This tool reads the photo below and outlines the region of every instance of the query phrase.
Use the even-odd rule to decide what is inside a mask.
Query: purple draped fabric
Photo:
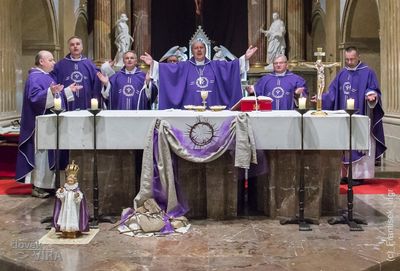
[[[358,110],[357,114],[364,115],[368,115],[368,102],[366,99],[366,94],[370,91],[376,91],[378,101],[376,105],[373,109],[371,124],[372,135],[376,141],[376,147],[375,158],[379,158],[383,154],[386,149],[384,138],[384,134],[382,120],[384,113],[381,100],[381,93],[376,75],[373,70],[363,63],[360,62],[354,71],[347,68],[342,68],[330,85],[328,92],[323,94],[322,101],[322,105],[323,109],[334,110],[346,109],[347,99],[352,98],[356,101],[354,107]],[[364,154],[356,151],[352,154],[353,161],[359,160]],[[348,158],[344,161],[348,164]]]
[[[222,146],[227,138],[230,131],[230,125],[233,118],[228,118],[220,127],[218,130],[214,141],[201,149],[196,149],[190,139],[185,136],[184,132],[175,128],[171,128],[176,138],[185,150],[193,156],[203,158],[218,150],[220,146]],[[153,197],[159,205],[162,210],[166,210],[168,201],[167,195],[167,191],[162,187],[159,176],[159,172],[157,167],[158,155],[159,157],[158,148],[158,130],[154,128],[153,137],[153,159],[154,163],[153,174]],[[169,217],[176,217],[184,215],[188,211],[188,207],[180,188],[176,172],[174,172],[175,184],[177,193],[178,203],[177,207],[166,214]],[[171,228],[167,225],[161,232],[169,232]],[[176,163],[176,159],[172,159],[174,164]]]
[[[79,231],[82,232],[89,232],[89,212],[88,210],[85,196],[83,194],[83,197],[80,203],[79,216]],[[58,233],[60,230],[60,225],[57,224],[58,219],[60,214],[61,208],[62,203],[60,199],[56,197],[53,212],[53,218],[52,225],[56,230]],[[71,191],[76,192],[81,191],[79,190],[81,189],[77,188]]]
[[[37,68],[32,68],[29,72],[25,85],[22,109],[21,118],[21,123],[19,141],[16,168],[16,181],[23,181],[24,177],[34,169],[35,165],[35,146],[34,142],[35,132],[35,117],[46,114],[46,103],[49,85],[56,81],[48,74]],[[54,167],[54,160],[52,159],[53,155],[50,155],[53,151],[49,151],[49,167]]]
[[[230,62],[209,60],[205,59],[205,65],[196,65],[194,58],[176,64],[166,63],[159,63],[159,109],[165,109],[172,108],[183,109],[185,105],[202,105],[202,100],[199,91],[204,90],[209,92],[207,100],[207,106],[218,105],[226,105],[230,108],[238,101],[242,98],[242,93],[240,79],[240,69],[239,60],[235,60]]]
[[[153,166],[154,164],[153,171],[153,197],[162,210],[167,210],[168,199],[167,196],[167,191],[162,187],[160,179],[157,165],[158,161],[158,131],[159,130],[155,129],[153,135]],[[180,193],[179,185],[176,179],[176,174],[174,174],[175,178],[175,185],[177,193],[178,205],[174,209],[166,214],[171,217],[176,217],[184,215],[188,210],[188,208],[184,199],[182,193]]]
[[[291,72],[287,71],[284,75],[279,75],[275,73],[268,74],[262,77],[255,85],[255,89],[257,96],[265,96],[269,97],[273,99],[272,105],[274,110],[292,110],[295,108],[295,104],[294,100],[295,90],[300,87],[304,87],[303,96],[307,96],[307,88],[305,80],[301,77]]]
[[[91,98],[97,98],[100,106],[102,104],[101,93],[101,83],[96,74],[99,71],[92,61],[83,56],[80,60],[72,60],[69,53],[65,58],[61,60],[56,64],[52,73],[58,83],[63,84],[65,88],[75,82],[83,88],[74,93],[74,101],[68,102],[66,100],[65,95],[62,95],[63,99],[63,107],[68,111],[72,111],[78,109],[86,109],[91,107]]]
[[[154,84],[152,86],[151,93],[152,101],[149,101],[146,95],[145,90],[141,91],[142,88],[145,81],[145,74],[138,67],[133,74],[127,74],[124,67],[123,69],[112,76],[110,78],[111,87],[110,91],[109,102],[108,100],[109,109],[114,110],[136,110],[138,106],[139,98],[140,94],[140,99],[139,110],[147,110],[151,109],[151,103],[157,95],[157,90]]]

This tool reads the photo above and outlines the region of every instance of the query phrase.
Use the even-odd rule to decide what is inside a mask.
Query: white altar
[[[97,116],[97,150],[128,150],[144,148],[144,139],[152,121],[156,118],[167,120],[172,126],[184,130],[201,118],[207,119],[210,123],[218,125],[228,118],[237,116],[238,112],[227,111],[215,112],[208,111],[199,112],[180,110],[146,111],[101,111]],[[257,149],[270,150],[301,150],[301,115],[295,111],[283,111],[255,112],[249,112],[255,138]],[[304,150],[344,150],[349,148],[349,116],[343,111],[328,111],[327,117],[319,117],[311,115],[311,111],[304,115]],[[87,111],[73,111],[60,113],[60,149],[83,149],[88,150],[93,149],[93,115]],[[36,133],[36,146],[40,149],[56,149],[56,115],[44,115],[37,118]],[[353,149],[362,150],[369,150],[369,119],[365,116],[353,115]]]
[[[210,111],[200,112],[181,110],[164,110],[162,111],[101,111],[96,118],[96,128],[98,156],[98,171],[100,190],[100,205],[104,212],[118,213],[124,207],[132,206],[132,200],[138,191],[139,177],[135,173],[140,165],[140,150],[144,148],[145,137],[153,120],[157,118],[166,120],[173,126],[183,131],[191,127],[200,120],[205,121],[217,128],[226,120],[236,117],[238,112],[227,111],[215,112]],[[268,173],[257,178],[258,208],[265,214],[271,217],[294,216],[297,211],[297,191],[300,162],[301,136],[301,115],[295,111],[272,111],[268,112],[248,112],[255,139],[256,148],[268,158]],[[336,211],[339,191],[339,170],[342,151],[349,148],[349,116],[343,111],[329,112],[325,118],[312,115],[311,111],[304,115],[304,132],[306,200],[305,216],[317,219],[322,215],[331,214]],[[217,219],[235,217],[238,212],[238,196],[242,187],[238,169],[233,167],[233,156],[227,152],[223,157],[206,164],[197,164],[179,159],[177,176],[182,182],[181,187],[191,209],[187,217],[207,217]],[[90,201],[92,176],[93,138],[93,115],[87,111],[62,112],[59,119],[60,131],[60,149],[70,149],[72,157],[82,164],[81,186]],[[56,149],[56,115],[45,115],[37,118],[36,142],[38,149]],[[353,149],[369,150],[369,119],[365,116],[353,115]]]

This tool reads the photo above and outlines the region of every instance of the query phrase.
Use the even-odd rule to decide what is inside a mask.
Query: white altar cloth
[[[156,118],[165,119],[173,126],[185,131],[200,119],[208,122],[218,128],[223,121],[230,117],[234,117],[240,113],[231,111],[211,112],[213,111],[198,112],[182,110],[136,111],[103,110],[97,115],[96,122],[97,149],[143,149],[145,137],[152,121]],[[283,111],[255,112],[249,112],[256,143],[257,149],[284,150],[301,150],[301,115],[295,111]],[[325,111],[329,114],[325,117],[312,116],[310,112],[304,114],[304,150],[344,150],[349,148],[349,116],[343,111]],[[59,121],[60,129],[59,144],[60,149],[93,149],[93,115],[87,110],[60,113]],[[36,117],[36,142],[38,149],[56,149],[56,118],[55,114]],[[352,120],[353,130],[352,149],[363,150],[369,150],[369,120],[367,116],[354,115]]]

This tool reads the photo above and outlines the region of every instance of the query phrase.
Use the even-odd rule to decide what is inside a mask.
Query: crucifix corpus
[[[326,62],[322,62],[322,57],[325,56],[325,52],[322,51],[321,47],[317,48],[317,52],[313,52],[315,57],[316,55],[317,59],[314,63],[310,62],[301,62],[300,65],[301,65],[318,70],[317,71],[317,102],[316,111],[311,114],[324,116],[327,114],[326,113],[322,111],[322,95],[324,91],[325,87],[325,68],[331,68],[336,66],[340,66],[340,62],[334,62],[330,63]]]

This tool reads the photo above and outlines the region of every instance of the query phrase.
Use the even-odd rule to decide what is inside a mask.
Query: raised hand
[[[101,72],[97,72],[97,76],[104,86],[107,86],[109,82],[109,79],[107,75],[103,75]]]
[[[50,89],[52,93],[53,94],[54,94],[58,93],[62,91],[64,87],[64,85],[60,84],[51,83],[50,85]]]
[[[146,52],[145,53],[145,54],[141,56],[140,55],[140,59],[146,63],[148,65],[152,65],[153,61],[153,59],[151,55]]]
[[[83,88],[83,86],[81,85],[79,85],[75,82],[73,83],[68,87],[70,88],[72,92],[75,92]]]
[[[366,98],[369,102],[372,102],[376,100],[377,96],[377,94],[375,93],[371,93],[367,95]]]
[[[295,90],[295,94],[298,94],[299,95],[303,93],[304,91],[304,87],[300,87]]]
[[[258,49],[257,47],[253,47],[251,44],[250,46],[247,50],[245,54],[245,59],[248,60],[253,56]]]

